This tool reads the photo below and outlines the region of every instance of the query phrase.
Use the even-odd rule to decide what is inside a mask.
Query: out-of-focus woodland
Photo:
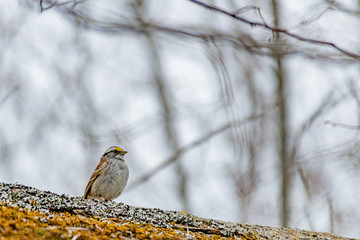
[[[360,71],[360,1],[294,1],[176,0],[170,1],[150,0],[98,1],[92,0],[66,1],[44,0],[0,1],[0,182],[17,182],[43,189],[73,195],[82,195],[89,177],[106,147],[119,145],[128,151],[126,160],[130,170],[130,179],[126,190],[117,200],[133,205],[185,211],[204,217],[250,223],[303,228],[316,231],[326,231],[353,237],[360,235],[358,205],[360,198],[359,118],[360,108],[359,81]]]

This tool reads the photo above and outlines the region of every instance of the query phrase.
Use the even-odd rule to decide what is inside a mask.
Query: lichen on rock
[[[84,200],[80,197],[73,197],[63,194],[57,194],[18,184],[12,184],[0,183],[0,237],[36,239],[40,237],[51,239],[96,239],[123,238],[133,238],[140,239],[144,238],[161,239],[221,239],[225,238],[246,239],[347,239],[327,233],[316,233],[308,231],[268,227],[227,222],[217,220],[201,218],[185,212],[169,211],[153,208],[141,208],[111,201],[89,200]]]

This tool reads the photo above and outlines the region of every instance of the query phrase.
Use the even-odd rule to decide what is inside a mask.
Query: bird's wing
[[[101,158],[101,161],[99,163],[91,176],[89,181],[86,187],[85,192],[83,198],[85,200],[90,192],[92,186],[94,182],[103,171],[109,163],[109,161],[107,159],[103,158]]]

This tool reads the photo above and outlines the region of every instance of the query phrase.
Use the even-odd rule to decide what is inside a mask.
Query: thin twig
[[[324,125],[330,125],[334,127],[338,127],[346,129],[356,130],[360,130],[360,126],[357,126],[345,124],[341,123],[328,120],[326,120],[325,122],[324,120]]]
[[[268,24],[263,20],[262,21],[264,22],[259,22],[251,21],[237,15],[237,13],[233,13],[229,12],[217,7],[209,5],[200,1],[196,0],[187,0],[189,1],[199,5],[203,7],[214,11],[231,17],[237,20],[250,25],[253,26],[257,26],[262,27],[277,33],[282,33],[288,36],[296,39],[300,41],[306,42],[319,45],[324,45],[332,48],[348,56],[358,60],[360,59],[360,55],[351,52],[342,48],[331,42],[330,42],[319,40],[303,37],[299,35],[289,32],[287,29],[275,27]]]
[[[326,13],[330,10],[333,10],[334,8],[333,9],[335,2],[334,0],[332,1],[331,1],[330,5],[319,14],[316,16],[312,17],[309,19],[301,22],[300,24],[303,25],[308,25],[318,20],[319,19]]]
[[[78,4],[84,2],[84,0],[81,1],[71,0],[61,3],[57,3],[57,1],[55,1],[51,3],[50,4],[48,7],[43,7],[43,0],[40,0],[40,13],[44,13],[42,12],[50,9],[55,6],[57,6],[58,7],[67,5],[71,3],[73,4],[71,8],[73,8]],[[47,2],[51,2],[50,0],[47,0]]]
[[[238,10],[233,13],[224,10],[217,7],[211,6],[200,1],[196,0],[187,0],[211,10],[218,12],[236,19],[237,20],[250,25],[251,27],[257,26],[265,28],[274,32],[281,33],[298,40],[301,41],[313,44],[326,46],[336,50],[339,52],[356,60],[360,60],[360,55],[347,50],[342,48],[331,42],[319,40],[303,37],[288,31],[287,29],[274,27],[267,23],[266,22],[259,8],[254,6],[249,6]],[[214,34],[202,33],[194,33],[177,29],[172,29],[168,27],[162,26],[157,26],[154,24],[148,23],[144,26],[135,26],[130,24],[118,23],[102,22],[98,20],[92,19],[86,16],[81,15],[77,12],[71,10],[79,3],[84,2],[84,0],[81,1],[74,1],[74,4],[72,8],[62,9],[68,13],[69,13],[78,20],[85,26],[99,31],[105,31],[109,33],[114,32],[121,32],[127,30],[138,32],[144,32],[144,30],[148,31],[150,29],[171,32],[175,33],[195,37],[204,38],[210,38],[215,36]],[[261,22],[251,21],[237,15],[242,12],[248,9],[256,9],[261,19]],[[54,6],[54,2],[48,7],[44,8],[42,5],[43,0],[40,0],[41,6],[42,11],[50,8]],[[61,6],[69,3],[73,1],[68,1],[64,3],[58,4],[55,3],[56,6]],[[222,38],[226,39],[226,36],[219,36]],[[332,4],[331,6],[327,9],[332,9]],[[218,35],[214,37],[218,37]]]
[[[308,53],[303,50],[293,50],[279,51],[282,49],[275,51],[271,50],[272,44],[262,44],[251,39],[249,35],[243,36],[235,36],[219,31],[217,32],[211,31],[211,33],[202,31],[195,28],[184,30],[184,27],[175,28],[152,22],[147,22],[144,27],[136,24],[121,22],[116,22],[102,21],[83,14],[79,11],[73,11],[72,9],[66,8],[61,10],[72,16],[74,21],[83,25],[83,27],[110,34],[121,34],[127,31],[135,33],[143,33],[149,31],[157,31],[161,33],[168,33],[183,37],[188,37],[197,39],[201,39],[206,41],[210,39],[217,42],[223,42],[231,44],[237,48],[244,49],[252,53],[265,56],[273,56],[302,55],[308,58],[315,59],[321,59],[327,61],[334,61],[338,62],[341,61],[345,63],[353,63],[357,64],[358,59],[351,58],[341,58],[340,55],[333,54],[333,57],[329,54],[325,55],[314,53],[312,50]],[[260,18],[265,21],[260,12],[259,11]],[[265,50],[270,48],[270,51]]]

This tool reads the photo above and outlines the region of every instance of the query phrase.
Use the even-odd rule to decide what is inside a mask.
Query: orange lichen
[[[80,240],[85,239],[133,238],[142,239],[205,239],[223,239],[220,235],[214,234],[208,234],[201,232],[192,232],[187,229],[171,229],[155,227],[149,224],[126,221],[119,219],[112,219],[102,220],[96,217],[81,216],[65,212],[55,213],[42,213],[34,211],[22,210],[16,207],[6,206],[0,203],[0,239],[74,239]]]

